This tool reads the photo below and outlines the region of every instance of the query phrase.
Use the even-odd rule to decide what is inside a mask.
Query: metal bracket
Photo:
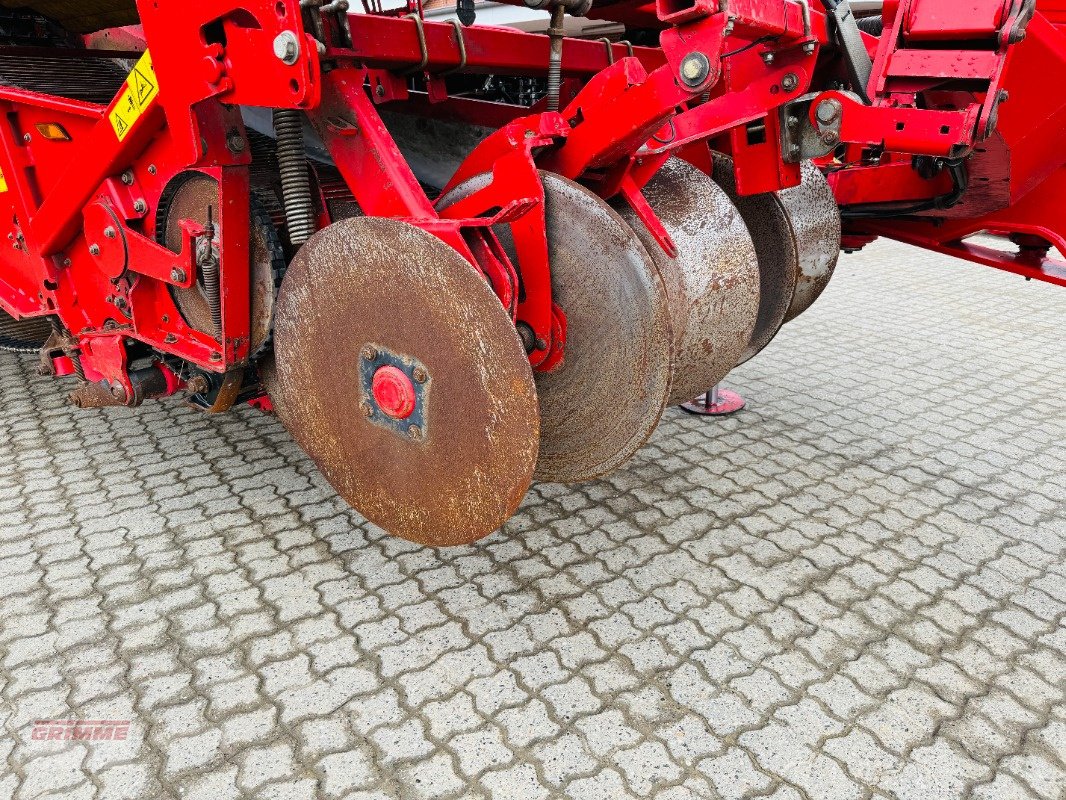
[[[823,100],[816,110],[817,125],[812,121],[811,106],[821,93],[809,93],[781,107],[781,143],[783,160],[788,163],[798,163],[827,156],[840,144],[843,115],[843,106],[839,101],[832,99]]]
[[[871,101],[868,94],[868,87],[873,68],[873,62],[865,45],[863,37],[849,3],[845,0],[832,11],[838,37],[854,90],[862,99],[865,104],[869,105]]]

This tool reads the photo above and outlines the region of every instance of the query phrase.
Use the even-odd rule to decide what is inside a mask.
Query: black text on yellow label
[[[158,86],[150,53],[146,51],[127,79],[125,88],[117,103],[110,111],[109,119],[119,141],[123,141],[140,118],[148,109],[158,94]]]

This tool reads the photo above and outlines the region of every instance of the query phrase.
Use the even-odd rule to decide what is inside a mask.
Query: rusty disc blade
[[[670,405],[685,403],[719,383],[739,362],[751,340],[759,309],[760,277],[753,241],[741,216],[724,191],[706,175],[680,159],[670,159],[644,188],[644,195],[676,246],[677,256],[671,258],[656,241],[634,211],[626,203],[618,203],[620,213],[639,235],[663,277],[669,300],[675,347],[675,365]]]
[[[841,239],[841,217],[832,189],[820,169],[810,160],[801,165],[802,181],[800,185],[778,193],[792,226],[797,247],[800,274],[794,297],[785,318],[786,323],[798,317],[816,301],[829,283],[839,258]]]
[[[537,480],[567,483],[585,482],[610,473],[631,458],[652,435],[667,404],[672,376],[673,337],[666,291],[653,261],[633,230],[607,203],[580,185],[556,175],[542,172],[553,299],[566,315],[567,331],[563,363],[553,371],[535,374],[541,419],[540,457],[536,469]],[[446,207],[484,186],[487,176],[477,176],[439,200]],[[514,255],[509,233],[503,225],[498,232],[503,246]]]
[[[760,307],[752,337],[739,362],[744,363],[763,350],[775,337],[783,325],[795,295],[800,273],[797,243],[788,214],[782,201],[776,193],[742,196],[737,193],[732,159],[720,153],[714,153],[714,180],[727,194],[739,211],[750,232],[754,245],[760,276]]]
[[[276,374],[264,377],[282,421],[342,497],[372,522],[395,535],[427,545],[446,546],[472,542],[498,529],[516,510],[529,487],[537,457],[539,431],[536,392],[528,359],[508,314],[483,279],[455,250],[413,225],[383,218],[352,218],[335,224],[314,235],[291,263],[279,294],[275,327]],[[381,402],[405,393],[378,395],[378,377],[390,371],[413,397],[412,407]]]
[[[549,173],[542,173],[546,197],[546,214],[553,296],[567,317],[567,335],[563,364],[556,370],[536,376],[542,419],[541,455],[537,467],[538,479],[571,483],[584,482],[609,473],[628,461],[652,435],[668,402],[673,370],[673,339],[667,295],[661,276],[638,237],[611,207],[583,186]]]

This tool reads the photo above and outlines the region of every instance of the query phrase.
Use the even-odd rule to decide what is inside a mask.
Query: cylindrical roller
[[[723,154],[714,153],[714,179],[725,191],[740,213],[750,233],[753,242],[760,274],[760,304],[757,319],[751,339],[738,363],[744,363],[763,350],[779,332],[791,307],[800,275],[798,248],[788,213],[783,202],[776,193],[742,196],[737,192],[732,159]]]
[[[551,173],[542,173],[553,298],[567,317],[567,333],[563,363],[553,371],[535,374],[541,417],[541,442],[536,474],[538,480],[571,483],[589,481],[619,468],[641,448],[655,429],[668,402],[672,373],[673,337],[667,296],[660,274],[636,234],[611,207],[586,188]],[[441,199],[442,208],[483,188],[489,177],[478,175]],[[515,256],[508,230],[503,225],[497,231],[505,248]]]
[[[799,186],[779,192],[779,196],[791,223],[797,248],[800,276],[793,299],[785,318],[786,323],[798,317],[816,301],[829,283],[839,258],[841,239],[841,217],[831,187],[820,169],[813,162],[807,161],[802,164],[802,182]]]
[[[687,402],[718,383],[738,364],[750,343],[759,310],[760,277],[754,245],[744,221],[724,191],[701,171],[679,159],[670,159],[644,188],[644,195],[678,249],[676,258],[667,255],[634,211],[625,202],[617,205],[622,216],[637,232],[662,275],[669,300],[675,347],[675,367],[670,403],[674,405]]]

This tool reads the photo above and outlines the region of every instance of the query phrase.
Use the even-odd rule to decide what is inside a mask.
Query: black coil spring
[[[310,180],[304,149],[302,113],[296,110],[276,109],[273,115],[277,146],[276,151],[281,181],[286,221],[291,244],[295,248],[305,243],[315,233],[315,219]]]

